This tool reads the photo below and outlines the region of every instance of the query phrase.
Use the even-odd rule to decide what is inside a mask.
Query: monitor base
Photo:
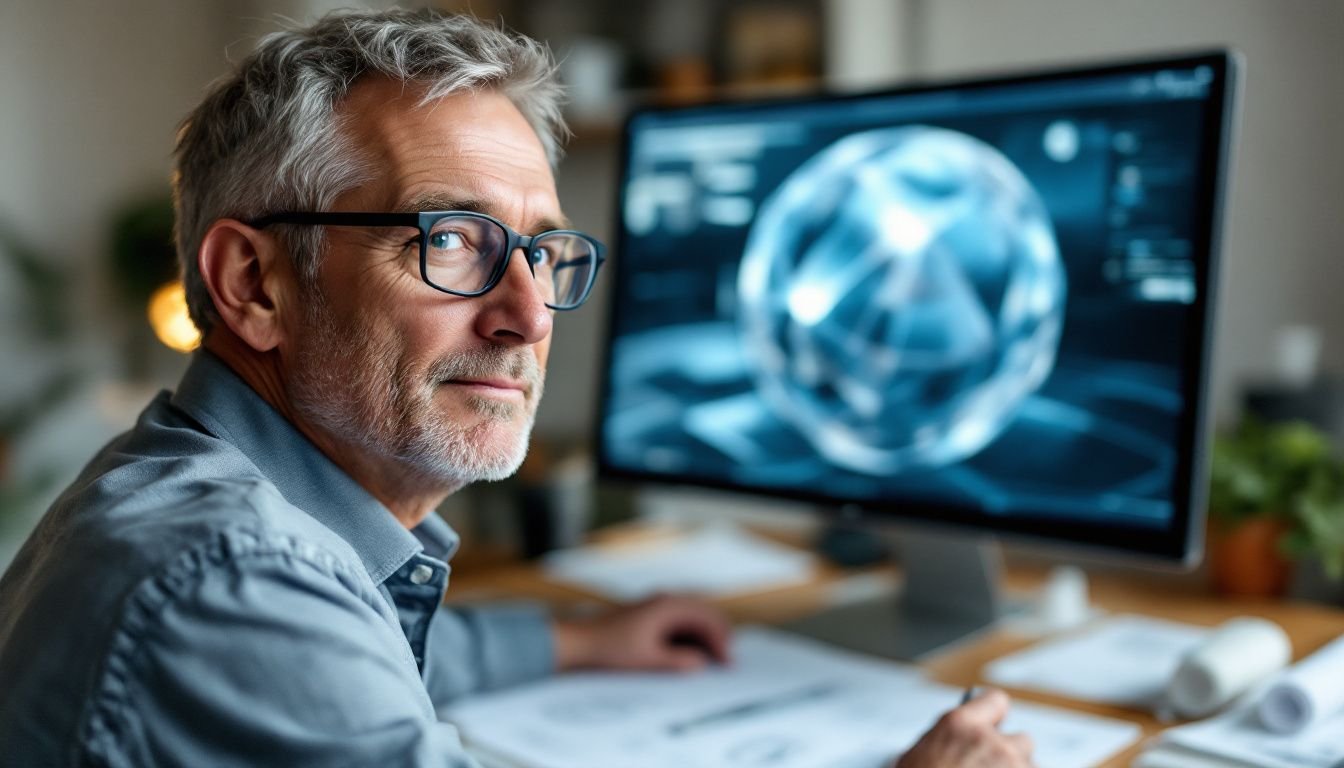
[[[1001,556],[995,543],[959,536],[923,532],[902,534],[894,541],[906,582],[898,595],[834,607],[786,625],[784,629],[863,653],[906,661],[916,661],[937,651],[991,629],[999,620],[1022,609],[1004,598],[1000,589]]]

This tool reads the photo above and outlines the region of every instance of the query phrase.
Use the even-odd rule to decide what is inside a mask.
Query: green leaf
[[[1232,430],[1215,436],[1210,475],[1209,505],[1211,518],[1232,524],[1255,517],[1280,517],[1291,524],[1280,543],[1281,551],[1295,559],[1317,558],[1330,579],[1344,579],[1344,466],[1335,458],[1330,440],[1318,429],[1302,422],[1266,424],[1249,418]]]

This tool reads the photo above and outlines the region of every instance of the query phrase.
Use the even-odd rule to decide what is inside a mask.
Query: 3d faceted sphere
[[[750,233],[738,280],[743,340],[761,392],[776,414],[796,427],[833,464],[859,472],[880,475],[947,464],[978,453],[998,435],[1053,369],[1063,321],[1066,280],[1048,213],[1024,175],[995,148],[960,132],[925,126],[908,126],[849,135],[826,147],[791,174],[763,204]]]

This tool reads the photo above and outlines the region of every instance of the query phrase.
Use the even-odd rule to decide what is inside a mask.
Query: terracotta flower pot
[[[1289,525],[1285,521],[1269,516],[1259,516],[1232,524],[1212,520],[1209,527],[1208,545],[1210,573],[1214,589],[1218,593],[1231,596],[1263,598],[1280,597],[1285,593],[1291,573],[1291,563],[1279,551],[1279,541]]]

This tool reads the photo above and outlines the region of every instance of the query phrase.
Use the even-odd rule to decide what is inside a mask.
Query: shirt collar
[[[460,546],[460,539],[456,531],[435,513],[431,513],[415,528],[410,531],[420,542],[424,548],[425,554],[446,562],[450,561]]]
[[[421,551],[445,560],[457,549],[457,534],[433,512],[412,532],[403,527],[389,511],[322,452],[224,363],[209,351],[196,352],[170,403],[190,416],[213,435],[234,445],[273,483],[286,500],[343,538],[355,551],[377,585]]]

